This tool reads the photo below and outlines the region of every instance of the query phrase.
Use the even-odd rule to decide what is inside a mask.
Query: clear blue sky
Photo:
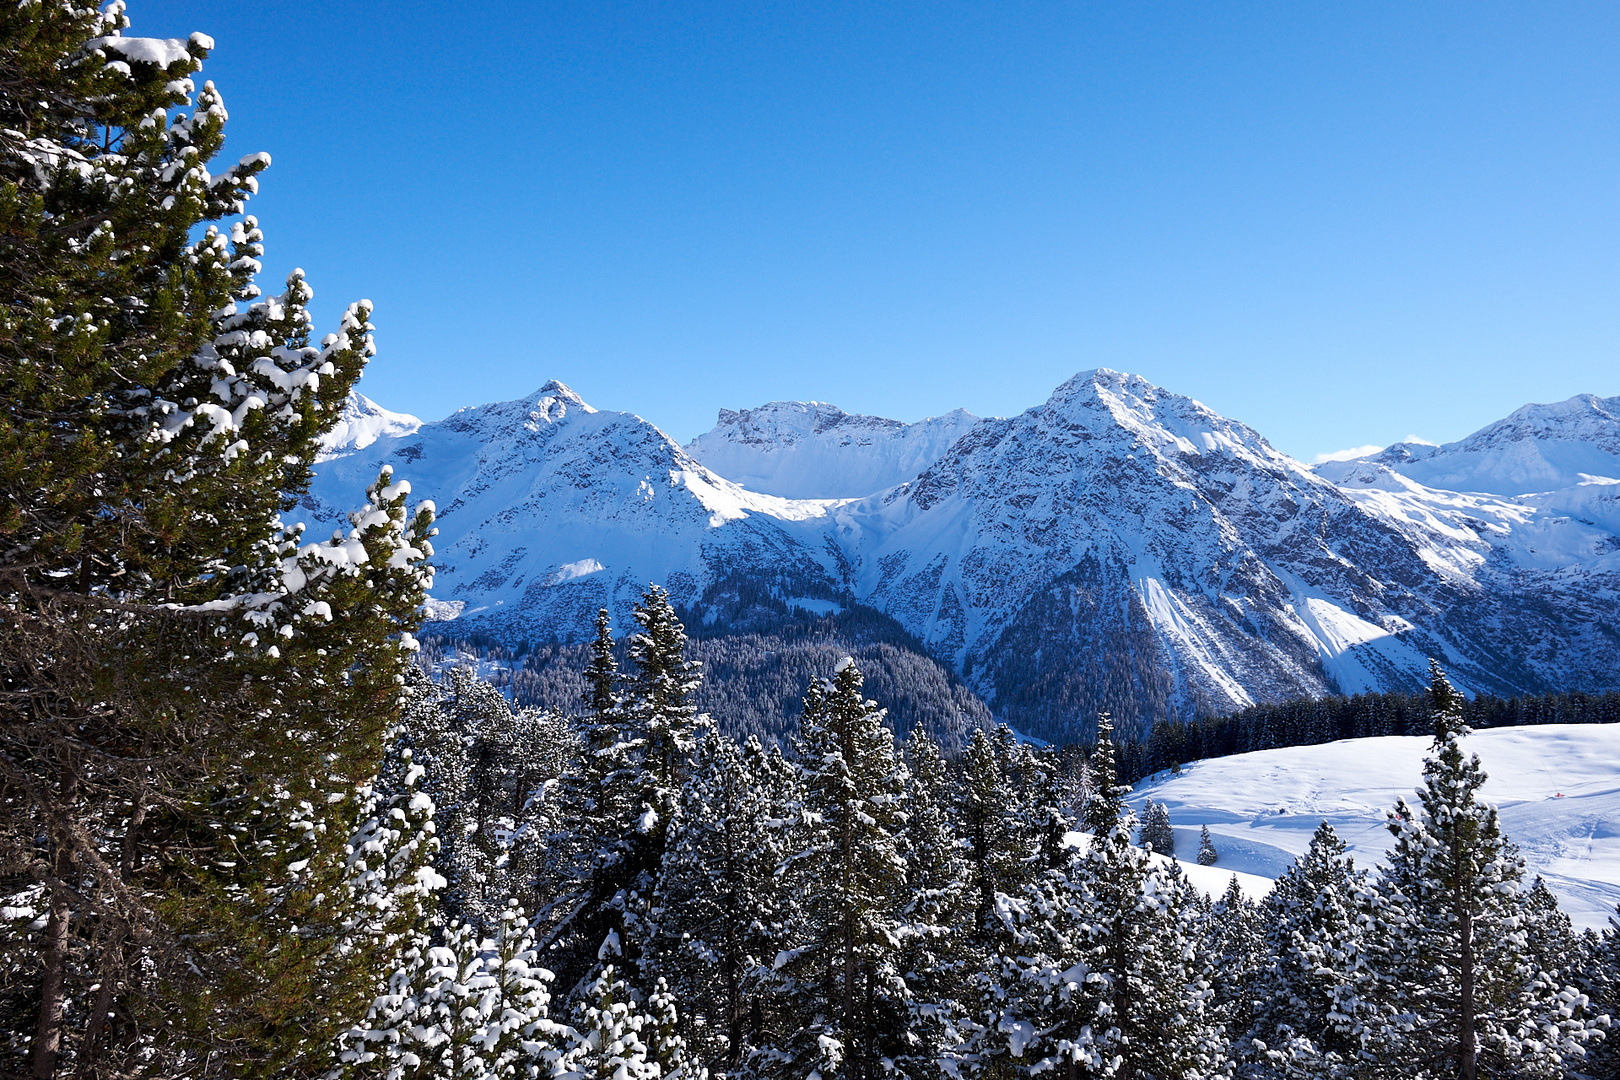
[[[384,405],[434,419],[464,405],[520,396],[557,377],[598,406],[638,412],[683,441],[713,425],[716,409],[805,397],[908,421],[957,407],[1007,416],[1039,402],[1074,371],[1102,365],[1135,372],[1252,425],[1296,457],[1416,435],[1452,440],[1526,402],[1620,389],[1620,4],[1374,3],[468,4],[131,0],[132,34],[179,36],[200,29],[219,41],[206,69],[231,109],[229,154],[272,153],[255,209],[268,234],[267,276],[307,269],[323,333],[351,298],[374,300],[380,352],[361,388]]]

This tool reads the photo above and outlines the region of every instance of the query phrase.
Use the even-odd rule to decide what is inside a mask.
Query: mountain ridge
[[[1378,456],[1312,468],[1274,449],[1256,430],[1138,377],[1103,368],[1079,373],[1018,417],[980,419],[958,411],[931,428],[845,413],[822,403],[780,403],[720,415],[726,437],[681,446],[638,415],[598,411],[555,381],[523,399],[468,409],[322,462],[307,508],[330,521],[339,490],[356,491],[386,462],[441,505],[438,613],[513,641],[582,640],[597,606],[613,608],[621,627],[645,583],[660,580],[687,610],[719,612],[727,580],[748,580],[802,606],[860,603],[893,618],[988,701],[998,717],[1042,738],[1080,738],[1097,710],[1109,709],[1127,729],[1289,697],[1416,686],[1435,655],[1470,689],[1502,693],[1620,685],[1620,635],[1604,612],[1620,592],[1620,484],[1590,477],[1553,495],[1491,495],[1430,488]],[[824,481],[828,460],[870,452],[891,476],[909,446],[926,462],[916,475],[858,497],[798,499],[754,491],[707,466],[691,447],[718,461],[728,449],[745,462],[800,460],[810,480]],[[1496,439],[1601,442],[1607,399],[1590,398],[1561,429],[1530,407],[1498,423]]]

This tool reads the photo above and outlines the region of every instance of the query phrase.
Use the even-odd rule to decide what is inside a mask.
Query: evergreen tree
[[[1362,909],[1366,875],[1358,873],[1333,828],[1324,821],[1317,829],[1307,852],[1281,877],[1261,906],[1265,949],[1252,991],[1255,1012],[1244,1051],[1260,1076],[1341,1076],[1358,1065],[1364,1051],[1358,1036],[1364,1010],[1357,997],[1365,983],[1359,972],[1364,961]]]
[[[306,487],[319,444],[373,349],[367,304],[350,307],[336,334],[310,344],[309,286],[295,273],[282,296],[261,299],[256,284],[262,237],[253,218],[238,218],[270,159],[255,154],[215,175],[207,167],[224,142],[225,108],[215,87],[194,80],[212,43],[200,34],[185,42],[127,37],[123,5],[25,4],[0,14],[0,449],[0,795],[7,850],[33,850],[44,924],[28,933],[32,1011],[2,1019],[9,1070],[44,1076],[123,1071],[197,1075],[227,1060],[241,1076],[325,1061],[333,1038],[364,1010],[396,935],[357,940],[359,886],[350,844],[376,812],[375,786],[425,584],[431,514],[406,515],[407,486],[382,476],[344,537],[311,545],[279,518]]]
[[[1214,970],[1210,1006],[1214,1018],[1223,1027],[1228,1044],[1236,1044],[1252,1026],[1256,1005],[1256,983],[1265,950],[1260,907],[1245,896],[1234,873],[1223,895],[1211,905],[1205,918],[1206,951]]]
[[[1375,1032],[1378,1059],[1401,1063],[1408,1070],[1453,1071],[1464,1080],[1486,1075],[1556,1076],[1594,1034],[1582,1000],[1574,989],[1560,987],[1532,958],[1524,922],[1521,858],[1502,835],[1495,809],[1475,797],[1486,778],[1477,756],[1465,756],[1460,742],[1468,730],[1462,719],[1461,699],[1436,663],[1431,662],[1430,700],[1434,721],[1434,740],[1416,810],[1400,799],[1388,822],[1396,841],[1380,877],[1380,890],[1389,901],[1379,921],[1378,957],[1383,977],[1382,1019]]]
[[[1207,826],[1201,826],[1200,844],[1197,861],[1200,866],[1211,866],[1216,864],[1218,860],[1218,853],[1214,846]]]
[[[755,1053],[757,1063],[779,1062],[789,1075],[871,1079],[906,1049],[907,989],[895,962],[902,932],[898,911],[904,898],[906,867],[900,840],[907,821],[905,795],[908,779],[880,710],[862,694],[862,676],[851,658],[840,659],[830,688],[811,687],[795,746],[803,791],[795,855],[787,868],[796,903],[789,927],[790,943],[773,962],[773,989],[782,996],[786,1022],[774,1041]]]
[[[1610,1026],[1601,1042],[1589,1047],[1587,1059],[1579,1065],[1579,1070],[1594,1078],[1620,1075],[1620,1033],[1614,1029],[1620,1022],[1620,907],[1608,919],[1609,925],[1600,933],[1587,930],[1579,941],[1579,970],[1576,982],[1589,1001],[1593,1014],[1610,1017]]]
[[[1095,788],[1087,802],[1083,822],[1086,831],[1096,836],[1106,835],[1115,826],[1122,814],[1129,787],[1120,783],[1113,737],[1113,727],[1110,713],[1104,712],[1097,716],[1097,741],[1092,753],[1090,765]]]
[[[911,996],[907,1048],[894,1066],[901,1075],[932,1078],[956,1061],[964,1038],[962,1028],[974,1005],[967,992],[973,970],[965,931],[975,904],[963,845],[957,836],[952,814],[955,792],[939,744],[923,731],[915,729],[906,744],[910,783],[907,796],[909,815],[905,836],[907,896],[900,910],[902,942],[898,964]]]
[[[777,882],[776,869],[787,855],[783,830],[772,826],[784,818],[795,793],[793,771],[777,752],[768,752],[752,737],[741,747],[713,730],[703,734],[661,867],[661,902],[654,951],[655,965],[682,1004],[684,1043],[702,1060],[735,1069],[748,1045],[757,1041],[764,1007],[756,990],[758,968],[772,960],[781,947],[783,910],[788,901]]]
[[[1140,831],[1140,841],[1143,846],[1157,853],[1174,858],[1174,834],[1166,806],[1161,803],[1156,803],[1149,799],[1146,804],[1143,824]]]

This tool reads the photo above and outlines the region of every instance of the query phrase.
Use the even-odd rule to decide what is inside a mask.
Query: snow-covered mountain
[[[358,391],[352,391],[346,401],[338,422],[322,439],[319,459],[324,461],[368,447],[378,439],[410,436],[422,426],[422,421],[414,416],[385,409]]]
[[[678,603],[692,604],[715,582],[730,574],[807,584],[830,596],[833,587],[822,563],[798,541],[802,520],[825,516],[826,504],[787,500],[746,490],[708,470],[656,427],[633,414],[595,410],[560,382],[549,382],[528,398],[467,409],[408,433],[384,436],[320,466],[305,507],[322,527],[334,524],[385,463],[437,505],[435,614],[466,619],[465,625],[515,640],[584,639],[599,607],[608,606],[625,626],[630,606],[650,581],[665,584]]]
[[[1464,687],[1497,693],[1620,686],[1620,486],[1590,473],[1575,486],[1529,496],[1466,494],[1425,486],[1393,463],[1366,459],[1312,469],[1272,449],[1256,431],[1136,377],[1101,369],[1075,376],[1043,404],[1011,419],[943,418],[913,426],[849,416],[827,405],[778,403],[723,419],[687,451],[639,416],[596,411],[555,382],[528,399],[473,409],[342,453],[320,466],[308,508],[329,524],[387,461],[441,507],[436,614],[460,613],[463,628],[516,640],[583,639],[598,605],[613,607],[623,627],[631,603],[648,581],[665,582],[678,602],[715,620],[728,598],[768,593],[810,610],[860,603],[888,615],[966,678],[1001,718],[1045,739],[1083,736],[1097,710],[1110,709],[1125,728],[1296,696],[1421,686],[1428,656],[1440,656]],[[1572,461],[1584,437],[1604,454],[1603,425],[1589,416],[1544,435],[1546,460]],[[750,489],[739,476],[786,491],[849,492],[904,472],[915,459],[919,473],[859,498],[794,499]]]
[[[822,402],[773,402],[747,411],[720,410],[718,426],[688,443],[687,452],[713,470],[752,490],[795,499],[830,499],[862,497],[914,478],[943,455],[956,440],[979,424],[981,419],[961,409],[911,424],[882,418],[849,413]]]
[[[1560,403],[1527,405],[1459,441],[1438,446],[1416,443],[1397,443],[1364,460],[1376,462],[1431,488],[1512,496],[1567,489],[1598,478],[1620,483],[1620,397],[1602,398],[1583,393]]]

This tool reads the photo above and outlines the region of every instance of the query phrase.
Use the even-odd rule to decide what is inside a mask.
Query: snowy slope
[[[1198,850],[1199,827],[1207,824],[1220,857],[1215,870],[1235,870],[1275,879],[1307,848],[1316,826],[1326,820],[1346,843],[1358,867],[1374,867],[1393,840],[1384,827],[1385,814],[1403,794],[1413,803],[1430,738],[1390,736],[1257,752],[1195,763],[1176,776],[1163,774],[1137,785],[1130,802],[1140,812],[1147,798],[1165,804],[1176,830],[1177,856],[1191,860]],[[1602,927],[1620,899],[1620,725],[1565,725],[1479,731],[1464,740],[1465,751],[1478,754],[1489,777],[1480,796],[1498,806],[1505,834],[1522,849],[1531,876],[1541,873],[1577,926]]]
[[[1594,477],[1620,481],[1620,397],[1600,398],[1586,393],[1555,404],[1529,404],[1459,441],[1439,446],[1399,442],[1366,459],[1384,465],[1428,487],[1465,492],[1485,492],[1508,497],[1570,488]]]
[[[835,406],[818,402],[773,402],[751,410],[720,410],[718,426],[692,440],[686,450],[706,466],[750,489],[795,499],[855,498],[868,495],[914,478],[940,457],[960,437],[981,421],[963,410],[909,424],[883,418],[846,413]]]
[[[761,588],[810,611],[857,601],[884,610],[971,683],[1005,722],[1053,742],[1085,737],[1097,710],[1110,710],[1126,733],[1159,719],[1222,712],[1258,701],[1424,685],[1427,656],[1439,656],[1464,688],[1501,694],[1620,686],[1620,483],[1583,473],[1572,486],[1526,495],[1465,494],[1426,486],[1385,461],[1361,460],[1310,468],[1276,451],[1254,430],[1136,377],[1102,369],[1076,375],[1041,405],[1013,418],[976,421],[964,413],[913,426],[846,415],[828,406],[780,403],[730,417],[693,446],[785,491],[853,491],[933,458],[916,477],[857,499],[796,499],[760,493],[706,466],[639,416],[594,410],[554,382],[527,399],[464,410],[440,423],[386,428],[364,445],[365,423],[322,464],[307,507],[311,519],[330,527],[386,461],[441,507],[436,618],[460,612],[464,628],[524,640],[581,639],[599,603],[620,617],[648,581],[665,582],[681,603],[699,606]],[[1538,420],[1500,430],[1606,447],[1602,400],[1561,427]]]
[[[1075,376],[1044,404],[1016,418],[984,421],[916,481],[833,511],[841,543],[851,554],[855,591],[912,628],[941,654],[955,659],[1002,717],[1041,737],[1074,738],[1099,708],[1112,710],[1128,730],[1154,717],[1224,711],[1260,700],[1420,685],[1427,655],[1443,655],[1470,688],[1507,692],[1565,678],[1566,672],[1536,662],[1584,634],[1582,656],[1598,651],[1588,622],[1572,627],[1545,613],[1525,620],[1522,605],[1491,591],[1478,580],[1492,542],[1468,549],[1434,522],[1400,523],[1273,448],[1253,430],[1136,377],[1102,369]],[[1520,619],[1527,656],[1505,659],[1481,633]],[[1610,682],[1618,678],[1613,659],[1598,668]]]
[[[678,603],[694,603],[708,585],[729,574],[765,574],[794,579],[804,595],[830,594],[824,555],[806,548],[786,529],[825,515],[826,505],[756,494],[712,473],[651,424],[633,414],[595,410],[564,385],[552,381],[528,398],[467,409],[408,433],[385,436],[323,464],[304,508],[324,528],[333,525],[385,463],[438,506],[436,615],[459,615],[468,627],[517,639],[582,639],[601,605],[614,610],[620,627],[627,625],[630,606],[650,581],[664,584]]]
[[[352,391],[346,401],[338,422],[322,439],[319,460],[325,461],[369,446],[381,437],[395,438],[411,435],[423,425],[416,416],[389,411],[357,391]]]

